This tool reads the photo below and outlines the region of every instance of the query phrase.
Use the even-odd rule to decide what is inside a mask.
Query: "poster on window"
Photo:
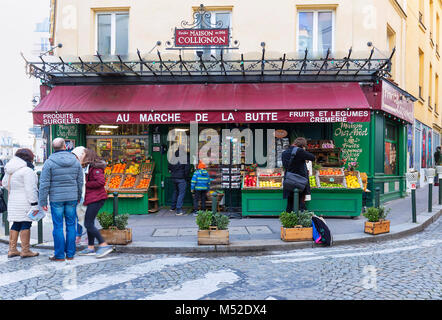
[[[426,128],[423,128],[422,133],[422,155],[421,164],[421,168],[426,168],[426,155],[427,157],[426,150]]]
[[[408,125],[407,143],[408,159],[408,166],[409,168],[413,168],[414,161],[413,152],[413,127],[412,125]]]
[[[388,175],[392,175],[396,174],[397,159],[396,144],[390,142],[386,142],[385,145],[385,159],[384,170],[384,174]]]
[[[432,167],[432,134],[430,130],[428,130],[428,134],[427,151],[427,167],[430,168]]]

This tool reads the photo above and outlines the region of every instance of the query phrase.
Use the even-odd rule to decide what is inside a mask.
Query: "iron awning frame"
[[[137,84],[190,84],[213,83],[262,83],[269,82],[273,83],[314,82],[370,82],[382,78],[388,78],[391,70],[391,60],[395,52],[394,48],[389,58],[373,59],[373,48],[367,58],[357,59],[351,59],[351,47],[346,57],[339,59],[331,57],[329,50],[324,58],[309,58],[307,48],[302,59],[291,59],[284,53],[277,59],[267,59],[266,51],[263,47],[261,59],[248,59],[241,53],[241,59],[229,60],[221,53],[220,57],[211,56],[205,59],[201,57],[185,61],[181,56],[176,60],[164,59],[159,51],[157,51],[158,59],[154,60],[144,60],[137,49],[138,60],[126,60],[118,54],[115,59],[109,61],[97,52],[97,61],[85,61],[80,57],[75,61],[66,61],[61,57],[56,61],[48,61],[41,57],[40,61],[30,62],[22,55],[26,63],[26,70],[28,75],[40,79],[42,83],[49,86],[66,85]]]

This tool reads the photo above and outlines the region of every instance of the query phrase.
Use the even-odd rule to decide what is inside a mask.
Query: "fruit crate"
[[[152,173],[154,169],[154,162],[150,162],[148,163],[143,163],[141,167],[141,173]]]
[[[105,186],[106,191],[109,192],[119,191],[119,187],[120,187],[123,181],[124,175],[122,174],[111,174],[108,179]],[[109,187],[111,180],[116,177],[119,176],[121,180],[120,181],[120,182],[116,188],[111,188]]]
[[[323,188],[347,188],[344,174],[342,175],[317,175],[319,184],[318,187]],[[332,184],[337,185],[334,187],[325,185],[327,184]],[[343,187],[336,186],[339,185]]]
[[[345,173],[345,177],[350,176],[348,175],[356,176],[357,178],[358,184],[359,182],[360,188],[361,188],[365,190],[364,185],[362,181],[361,176],[359,171],[350,171],[346,170]],[[347,184],[347,188],[351,188],[348,186]]]
[[[147,174],[142,174],[138,175],[138,177],[136,181],[134,186],[133,191],[142,192],[147,192],[148,188],[149,189],[151,181],[152,181],[152,176],[153,175],[145,173]],[[143,188],[137,188],[139,184],[140,184],[143,179],[148,179],[147,187]]]
[[[123,178],[123,180],[121,184],[120,185],[120,190],[129,191],[129,190],[133,190],[135,187],[136,183],[138,179],[138,175],[129,174],[125,174]],[[127,179],[132,179],[130,178],[134,179],[134,182],[132,186],[130,187],[123,187]]]
[[[312,174],[314,175],[309,176],[310,187],[313,188],[318,188],[320,185],[319,179],[317,175],[316,174]],[[315,185],[312,184],[312,180],[314,181]]]
[[[335,176],[339,176],[344,177],[344,170],[341,168],[335,168],[331,167],[326,169],[323,168],[315,171],[318,176],[330,176],[334,177]],[[330,170],[331,170],[334,172],[340,172],[337,174],[329,174]]]

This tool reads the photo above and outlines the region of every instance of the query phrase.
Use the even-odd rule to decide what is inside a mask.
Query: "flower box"
[[[217,227],[210,227],[210,229],[208,230],[198,230],[198,245],[228,245],[229,243],[229,231],[227,230],[220,230],[219,231]]]
[[[101,229],[99,230],[104,239],[108,244],[119,245],[126,245],[131,242],[132,242],[132,230],[133,229],[129,228],[122,230],[120,230],[115,227],[111,227],[108,229]]]
[[[375,235],[377,234],[388,233],[390,230],[390,221],[388,220],[381,220],[377,222],[372,222],[366,221],[365,223],[365,227],[364,232],[367,233]]]
[[[287,228],[281,227],[281,240],[289,242],[290,241],[301,241],[312,240],[313,238],[313,228],[311,227],[304,227],[298,226],[300,227],[291,228]]]

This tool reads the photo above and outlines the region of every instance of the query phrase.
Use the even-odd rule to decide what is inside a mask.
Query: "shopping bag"
[[[37,222],[46,216],[46,214],[42,208],[40,208],[37,210],[31,208],[27,215],[28,218],[32,220]]]

